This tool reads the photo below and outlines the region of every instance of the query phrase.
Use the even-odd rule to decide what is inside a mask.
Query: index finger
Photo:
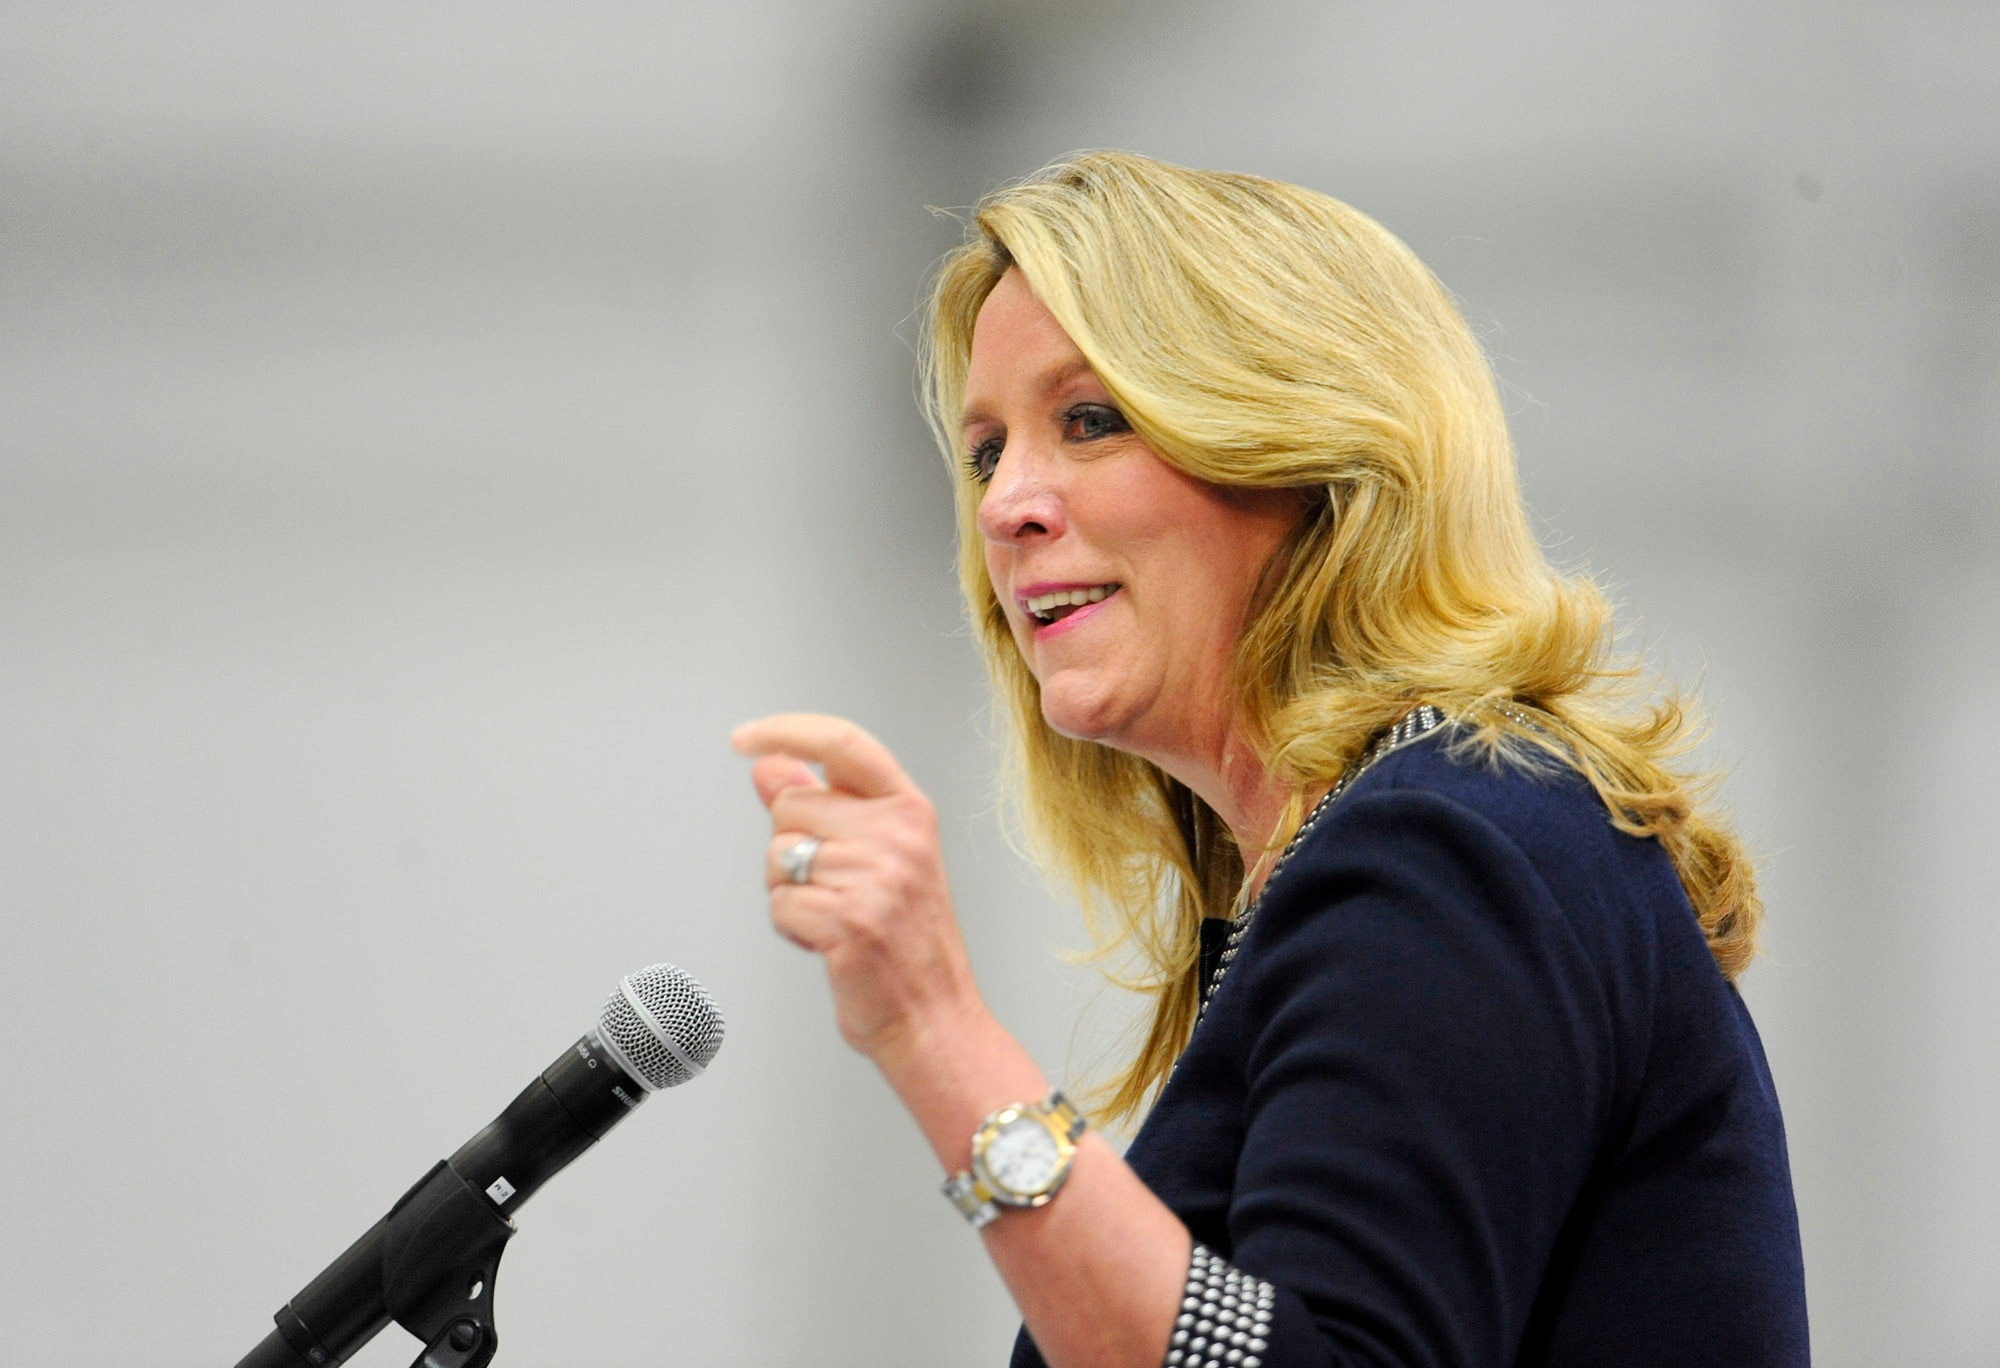
[[[915,786],[886,747],[869,733],[847,719],[815,714],[779,714],[744,723],[731,733],[732,744],[741,754],[754,755],[781,753],[822,766],[829,786],[864,798],[882,797],[912,790]]]

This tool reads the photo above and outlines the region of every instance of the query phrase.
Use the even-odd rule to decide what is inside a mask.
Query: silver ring
[[[822,844],[821,838],[809,835],[804,837],[781,854],[780,863],[791,883],[804,885],[810,882],[813,861]]]

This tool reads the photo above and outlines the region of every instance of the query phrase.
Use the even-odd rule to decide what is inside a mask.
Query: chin
[[[1129,710],[1119,706],[1116,700],[1080,690],[1063,688],[1059,682],[1055,687],[1044,686],[1041,692],[1041,712],[1044,720],[1053,730],[1070,739],[1094,742],[1118,748],[1117,737],[1123,734],[1130,719],[1126,714]]]

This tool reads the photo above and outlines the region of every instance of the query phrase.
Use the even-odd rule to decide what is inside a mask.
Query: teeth
[[[1112,584],[1058,591],[1026,599],[1026,607],[1030,613],[1038,617],[1043,617],[1059,606],[1080,606],[1101,601],[1119,586]]]

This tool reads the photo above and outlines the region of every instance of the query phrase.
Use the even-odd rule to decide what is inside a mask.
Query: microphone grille
[[[699,983],[677,966],[663,962],[625,976],[600,1013],[599,1036],[629,1067],[634,1077],[652,1091],[675,1086],[699,1075],[719,1052],[725,1028],[720,1010]]]

